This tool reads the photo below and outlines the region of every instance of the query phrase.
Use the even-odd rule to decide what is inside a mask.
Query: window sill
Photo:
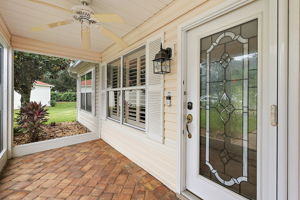
[[[134,130],[139,132],[142,133],[146,133],[146,129],[141,128],[130,124],[125,123],[121,123],[121,122],[115,119],[108,117],[106,117],[106,120],[108,120],[117,124],[125,128],[125,127],[129,129],[134,129]]]
[[[80,109],[79,111],[84,113],[87,114],[94,116],[92,111],[87,111],[83,109]]]
[[[127,123],[124,123],[120,125],[122,125],[128,126],[128,127],[136,129],[140,131],[146,132],[145,128],[141,128],[137,126],[132,125]]]

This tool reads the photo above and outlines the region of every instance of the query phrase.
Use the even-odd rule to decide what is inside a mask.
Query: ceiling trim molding
[[[5,41],[8,44],[6,45],[10,45],[11,35],[11,34],[2,16],[0,14],[0,37],[2,37]]]
[[[56,44],[28,38],[20,36],[12,35],[11,42],[14,49],[14,50],[18,50],[35,53],[41,54],[66,58],[78,60],[81,60],[93,62],[100,62],[101,58],[101,54],[100,53],[96,51],[80,49]]]

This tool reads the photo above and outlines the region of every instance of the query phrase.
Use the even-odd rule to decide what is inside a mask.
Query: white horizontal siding
[[[98,124],[100,124],[96,122],[98,122],[97,117],[93,115],[93,114],[83,110],[78,110],[78,117],[77,121],[79,122],[86,127],[92,132],[94,132],[94,133],[99,131],[98,128]]]

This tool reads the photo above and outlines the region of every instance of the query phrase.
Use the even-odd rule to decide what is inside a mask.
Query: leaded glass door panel
[[[268,98],[268,94],[262,92],[263,84],[268,81],[268,76],[262,74],[262,60],[266,54],[260,48],[263,43],[261,31],[262,19],[260,15],[251,14],[254,10],[246,7],[236,12],[239,16],[250,15],[242,20],[236,20],[233,13],[228,16],[206,24],[189,32],[187,36],[187,92],[186,101],[193,104],[192,108],[186,110],[185,116],[192,115],[192,120],[186,120],[187,144],[187,153],[186,180],[187,190],[206,200],[262,199],[262,168],[264,161],[261,156],[262,148],[268,146],[270,141],[266,140],[263,145],[262,140],[263,134],[271,134],[263,129],[263,124],[258,120],[262,114],[269,111],[261,105],[262,99]],[[274,172],[276,178],[276,165],[272,165],[270,172]],[[276,92],[276,87],[267,92]],[[261,9],[258,5],[256,9]],[[261,78],[265,78],[263,83]],[[254,3],[259,5],[261,2]]]
[[[252,199],[256,199],[256,120],[257,116],[256,112],[257,84],[257,19],[245,23],[201,39],[200,42],[201,49],[200,54],[200,83],[201,87],[200,94],[200,164],[199,174],[237,193]]]

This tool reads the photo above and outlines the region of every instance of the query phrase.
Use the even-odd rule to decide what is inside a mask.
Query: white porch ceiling
[[[81,48],[80,24],[76,23],[39,32],[32,32],[30,28],[66,19],[72,19],[69,13],[25,0],[0,0],[0,14],[4,19],[11,33],[11,34],[62,45],[77,48]],[[94,9],[95,13],[114,13],[119,15],[124,18],[125,23],[123,24],[104,23],[104,26],[118,35],[122,37],[144,22],[173,1],[175,0],[94,0],[90,6]],[[97,29],[92,28],[91,33],[92,49],[100,52],[112,44],[111,40],[101,35]],[[73,6],[80,4],[80,0],[44,0],[44,1],[69,9]]]

